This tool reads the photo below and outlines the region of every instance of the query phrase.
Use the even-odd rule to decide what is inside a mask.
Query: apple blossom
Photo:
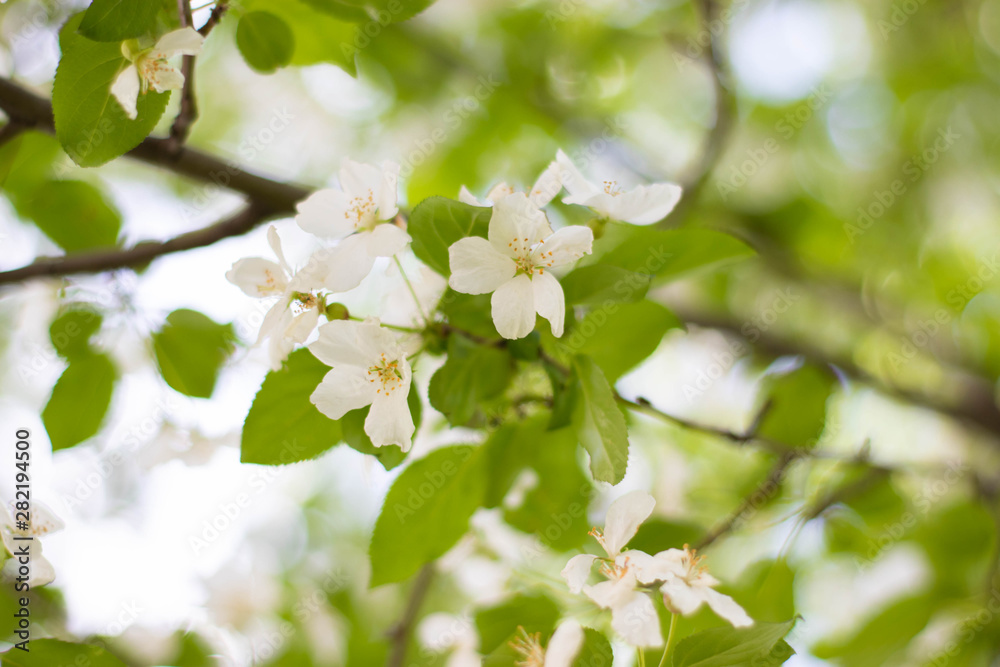
[[[317,191],[297,205],[296,221],[302,229],[315,235],[341,241],[330,253],[329,271],[324,277],[325,284],[331,291],[344,292],[358,286],[371,270],[377,257],[390,257],[404,249],[411,239],[403,229],[392,222],[397,214],[397,185],[399,165],[387,161],[380,166],[359,163],[344,159],[339,176],[341,189],[328,188]]]
[[[517,637],[510,642],[510,646],[521,656],[522,660],[517,663],[520,667],[571,667],[584,642],[584,632],[580,625],[574,620],[568,620],[561,623],[556,629],[549,641],[548,648],[542,648],[540,633],[528,634],[523,627],[519,626]]]
[[[260,298],[278,298],[265,315],[255,345],[259,345],[264,339],[270,339],[269,349],[272,368],[277,370],[296,344],[304,343],[318,323],[324,299],[316,293],[323,285],[320,276],[324,264],[311,259],[303,270],[294,273],[285,259],[277,229],[272,224],[267,233],[268,241],[279,262],[258,258],[245,258],[237,261],[225,277],[249,296]]]
[[[564,203],[585,205],[601,217],[641,225],[652,224],[662,219],[671,212],[680,199],[682,191],[680,186],[669,183],[658,183],[638,186],[629,190],[622,189],[616,181],[606,180],[600,186],[587,180],[571,160],[562,150],[557,151],[556,163],[561,167],[560,180],[570,195],[562,199]]]
[[[178,55],[197,55],[201,50],[205,38],[192,28],[187,27],[164,34],[151,49],[139,49],[135,40],[123,41],[121,48],[122,53],[129,63],[118,75],[112,85],[111,92],[130,119],[136,119],[138,97],[140,93],[144,94],[151,88],[159,93],[169,90],[182,89],[184,82],[184,76],[181,71],[167,62],[172,57]]]
[[[63,521],[53,514],[48,507],[37,501],[32,501],[29,512],[30,520],[27,527],[19,527],[6,507],[0,507],[0,537],[6,550],[13,556],[26,546],[29,551],[29,575],[27,581],[30,588],[47,585],[55,579],[55,572],[53,566],[42,554],[41,536],[60,530],[64,527]],[[11,578],[17,577],[19,564],[17,558],[10,558],[4,563],[3,570],[4,574]]]
[[[320,327],[318,340],[309,346],[310,351],[322,362],[332,367],[309,399],[325,415],[336,421],[349,411],[371,405],[364,427],[374,446],[399,445],[404,452],[409,450],[415,428],[407,401],[411,383],[411,368],[395,334],[380,326],[378,319],[371,318],[362,322],[339,320],[330,322]]]
[[[560,338],[564,329],[565,299],[561,285],[548,269],[566,265],[591,252],[594,232],[585,226],[567,226],[553,233],[546,217],[523,193],[514,193],[500,199],[495,203],[489,225],[488,238],[470,237],[461,239],[449,247],[451,274],[448,284],[456,291],[468,294],[482,294],[492,292],[492,317],[497,330],[503,338],[516,339],[525,337],[534,329],[536,312],[549,321],[553,335]]]
[[[530,190],[525,193],[528,198],[537,208],[541,208],[548,204],[562,188],[561,175],[562,167],[553,161],[542,173]],[[493,205],[502,198],[518,192],[504,181],[492,187],[486,196],[486,201],[482,201],[477,198],[463,185],[460,190],[459,200],[467,204],[484,207]]]

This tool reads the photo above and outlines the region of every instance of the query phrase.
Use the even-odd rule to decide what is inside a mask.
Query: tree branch
[[[402,616],[397,624],[390,630],[389,635],[392,645],[386,665],[390,667],[404,667],[409,640],[417,620],[417,616],[429,589],[434,576],[434,564],[428,563],[420,570],[415,579],[412,587]]]
[[[195,56],[186,54],[183,58],[182,71],[184,82],[181,97],[180,109],[171,127],[169,135],[171,146],[175,151],[179,149],[187,139],[191,126],[196,119],[198,114],[196,100],[194,94],[194,74]],[[178,0],[178,12],[182,28],[193,28],[193,19],[189,0]]]
[[[212,29],[217,25],[228,8],[228,4],[227,0],[218,0],[205,24],[199,29],[199,33],[206,37]]]

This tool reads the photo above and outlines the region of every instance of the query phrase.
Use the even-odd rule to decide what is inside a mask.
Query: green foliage
[[[649,275],[635,272],[615,266],[599,264],[578,267],[562,278],[560,282],[564,290],[567,305],[607,305],[617,303],[630,303],[642,300],[645,296],[650,284]]]
[[[86,182],[73,180],[47,180],[34,190],[32,198],[25,204],[25,212],[46,235],[66,251],[72,252],[116,245],[121,224],[120,214],[105,198],[100,190]]]
[[[694,524],[660,519],[649,519],[641,525],[637,533],[629,543],[629,548],[636,549],[652,554],[672,548],[679,548],[685,544],[696,545],[706,531],[702,528]]]
[[[433,4],[434,0],[304,0],[310,5],[321,11],[329,13],[343,20],[352,22],[385,25],[411,18]]]
[[[609,641],[602,633],[590,628],[584,628],[584,642],[579,653],[573,663],[573,667],[612,667],[613,659],[613,652]]]
[[[492,209],[473,206],[442,197],[431,197],[419,203],[413,210],[408,222],[408,232],[412,238],[412,249],[419,259],[443,276],[450,276],[449,247],[458,240],[470,236],[486,237]]]
[[[87,665],[91,667],[126,667],[125,663],[101,647],[83,644],[78,644],[52,639],[32,639],[27,652],[14,648],[0,655],[3,665],[13,667],[52,667],[56,665]]]
[[[579,398],[573,416],[573,425],[580,442],[590,455],[590,468],[595,480],[616,484],[624,477],[628,460],[628,434],[624,418],[615,400],[614,393],[599,367],[593,360],[584,356],[576,356],[572,364],[579,384]]]
[[[139,95],[136,120],[131,120],[111,94],[111,86],[117,76],[128,64],[118,43],[92,41],[76,33],[82,15],[70,19],[60,32],[61,56],[53,87],[52,102],[57,137],[67,154],[80,166],[89,167],[99,166],[123,154],[138,145],[152,130],[165,110],[170,94],[150,92]]]
[[[269,73],[290,63],[295,47],[295,39],[291,29],[285,21],[271,12],[253,11],[242,16],[237,27],[236,41],[241,53],[246,61],[252,68],[265,73]]]
[[[475,625],[480,638],[480,645],[479,649],[481,653],[490,653],[514,636],[519,626],[529,633],[541,633],[542,637],[550,636],[560,616],[560,609],[551,599],[543,595],[518,595],[493,607],[477,611],[475,615]]]
[[[292,352],[280,370],[269,372],[253,402],[244,424],[241,442],[241,462],[248,463],[279,465],[316,458],[338,443],[342,438],[341,423],[327,418],[308,399],[329,369],[312,355],[307,348]]]
[[[364,430],[364,424],[370,410],[370,405],[357,410],[349,411],[340,421],[345,443],[350,447],[361,453],[373,456],[379,461],[386,470],[390,470],[401,464],[407,456],[398,445],[387,445],[376,448]],[[420,427],[422,407],[418,392],[414,383],[407,398],[408,405],[416,428]]]
[[[468,424],[479,411],[482,406],[503,393],[510,381],[514,370],[514,363],[509,352],[505,349],[477,344],[461,336],[449,336],[447,361],[433,375],[428,390],[429,399],[432,406],[445,415],[450,423],[457,426]]]
[[[829,370],[808,365],[785,374],[768,376],[761,389],[767,409],[758,427],[758,434],[787,444],[794,447],[811,448],[816,446],[825,428],[828,399],[835,386],[835,378]]]
[[[782,640],[794,626],[794,620],[782,623],[757,623],[749,628],[733,628],[728,626],[709,629],[687,637],[676,646],[673,658],[673,667],[750,667],[780,665],[792,655],[788,646]]]
[[[374,529],[369,552],[372,566],[371,587],[405,580],[412,576],[424,565],[439,557],[452,547],[466,531],[469,519],[482,500],[484,484],[481,457],[476,455],[477,450],[468,446],[453,446],[439,449],[409,465],[394,482],[387,495]]]
[[[94,0],[84,14],[78,29],[84,37],[100,42],[121,42],[129,39],[141,37],[155,30],[158,8],[157,3],[150,0]]]
[[[234,341],[234,336],[231,324],[218,324],[200,312],[185,309],[178,309],[169,314],[164,325],[152,338],[156,358],[161,374],[169,386],[179,392],[192,397],[209,398],[212,394],[220,368],[232,350]]]
[[[93,436],[97,433],[110,405],[114,384],[117,379],[117,372],[110,358],[103,353],[87,352],[72,356],[66,369],[58,380],[42,413],[42,420],[50,439],[54,451],[74,446]]]
[[[733,596],[756,622],[778,622],[795,616],[794,597],[794,586],[795,572],[785,560],[765,560],[751,565],[742,577],[740,586],[733,591]]]
[[[842,640],[825,640],[812,647],[812,653],[822,659],[838,659],[842,664],[854,667],[879,667],[886,664],[891,656],[902,648],[927,625],[935,609],[934,599],[926,595],[916,595],[895,601],[862,626],[851,636]]]
[[[101,314],[86,306],[80,306],[67,309],[54,319],[50,326],[49,331],[50,340],[57,353],[68,359],[85,356],[91,352],[90,340],[100,328],[102,320]]]
[[[352,75],[356,75],[355,55],[357,50],[356,41],[356,25],[330,13],[319,10],[319,2],[305,2],[301,0],[250,0],[244,4],[249,12],[266,11],[279,18],[291,32],[291,43],[294,47],[288,64],[302,66],[324,63],[334,64]],[[286,44],[281,53],[287,48],[287,36],[281,38]]]

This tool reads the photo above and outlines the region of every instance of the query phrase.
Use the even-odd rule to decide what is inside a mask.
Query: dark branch
[[[433,564],[428,563],[420,570],[414,581],[402,616],[397,624],[390,630],[389,635],[392,645],[386,665],[390,667],[401,667],[405,664],[408,645],[421,607],[429,589],[434,575]]]
[[[182,71],[184,82],[181,97],[180,110],[171,127],[169,136],[171,141],[171,147],[176,151],[183,145],[187,138],[192,124],[196,119],[198,114],[196,100],[194,94],[194,74],[195,56],[187,55],[183,57]],[[193,19],[189,0],[178,0],[178,10],[182,28],[193,28]]]
[[[205,24],[199,29],[199,33],[205,36],[217,25],[228,8],[228,4],[227,0],[219,0],[216,4]]]

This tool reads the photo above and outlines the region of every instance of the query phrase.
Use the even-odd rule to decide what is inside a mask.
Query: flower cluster
[[[705,603],[717,614],[736,627],[748,627],[754,622],[737,603],[713,588],[720,583],[706,571],[700,558],[686,545],[681,549],[669,549],[653,555],[637,550],[623,550],[653,510],[656,501],[645,491],[633,491],[617,499],[608,510],[604,533],[594,529],[591,533],[605,550],[606,558],[584,553],[573,557],[561,573],[573,593],[583,593],[602,608],[612,610],[612,628],[629,643],[638,647],[657,647],[663,644],[658,616],[648,593],[649,587],[655,587],[663,597],[664,604],[671,612],[686,615],[694,613]],[[595,562],[600,562],[599,569],[605,579],[597,584],[586,585]]]
[[[553,230],[543,209],[565,187],[569,194],[562,202],[589,206],[597,216],[644,224],[663,218],[678,201],[680,188],[670,184],[655,184],[626,191],[606,185],[603,191],[587,181],[561,150],[528,192],[518,192],[503,182],[491,189],[484,203],[463,187],[459,199],[475,206],[493,205],[486,239],[474,236],[460,239],[449,247],[451,289],[468,294],[491,294],[492,317],[498,333],[506,339],[524,338],[535,329],[536,313],[548,321],[554,337],[562,336],[564,327],[565,299],[562,287],[553,272],[590,253],[595,237],[590,227],[573,225]],[[272,367],[278,370],[292,349],[307,342],[327,309],[327,296],[352,290],[371,272],[378,258],[394,257],[412,242],[397,207],[398,164],[387,162],[379,166],[345,160],[339,173],[339,187],[319,190],[298,204],[295,220],[302,230],[335,243],[313,253],[304,266],[294,270],[286,260],[275,227],[268,229],[268,240],[277,259],[248,258],[237,261],[225,277],[251,297],[277,299],[265,315],[256,344],[268,340]],[[371,318],[364,321],[333,320],[320,327],[319,338],[308,347],[316,357],[333,367],[310,398],[320,411],[334,420],[350,411],[371,405],[364,429],[375,446],[398,445],[405,451],[410,447],[414,426],[407,403],[412,371],[397,336]],[[139,79],[158,89],[164,86],[165,58],[179,50],[170,32],[151,50],[132,57]],[[161,77],[155,81],[143,77],[152,72]]]
[[[41,536],[61,530],[64,526],[64,522],[42,503],[35,501],[31,502],[30,519],[26,528],[20,520],[16,522],[6,507],[0,506],[0,538],[10,557],[3,564],[3,574],[11,580],[24,575],[25,560],[27,560],[28,575],[27,582],[30,589],[50,584],[55,578],[55,572],[53,566],[42,554]],[[28,558],[23,558],[27,548]]]
[[[145,94],[151,88],[158,93],[182,88],[185,80],[184,75],[175,67],[167,63],[170,58],[180,55],[196,55],[200,53],[205,38],[192,28],[188,27],[166,33],[150,48],[141,48],[136,40],[129,40],[121,44],[122,53],[128,63],[117,76],[111,87],[111,92],[130,119],[135,120],[137,116],[137,104],[140,93]]]

